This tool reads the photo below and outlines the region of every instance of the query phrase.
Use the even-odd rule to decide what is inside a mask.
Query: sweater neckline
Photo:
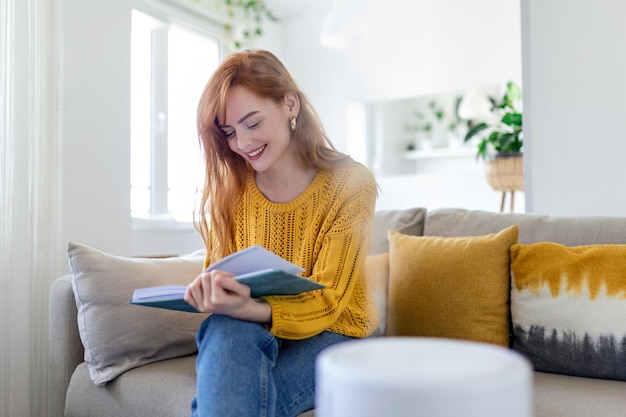
[[[311,196],[323,181],[326,176],[325,172],[320,169],[311,182],[304,191],[295,198],[289,202],[283,203],[277,203],[270,200],[261,192],[256,183],[255,178],[255,171],[251,168],[248,173],[248,178],[247,185],[254,200],[262,202],[263,206],[270,209],[285,211],[291,210],[301,205],[304,201],[309,200]]]

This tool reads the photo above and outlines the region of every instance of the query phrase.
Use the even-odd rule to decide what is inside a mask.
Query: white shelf
[[[475,147],[456,147],[454,148],[443,148],[423,149],[404,152],[403,157],[406,159],[414,160],[433,159],[463,158],[475,157],[477,151],[476,151]]]

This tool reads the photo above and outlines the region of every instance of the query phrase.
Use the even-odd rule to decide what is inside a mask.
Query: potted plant
[[[492,106],[491,111],[497,121],[495,124],[484,121],[477,123],[470,127],[464,139],[465,143],[476,137],[480,139],[477,145],[477,158],[486,161],[486,176],[489,183],[494,190],[503,191],[503,204],[506,191],[512,192],[523,190],[523,133],[521,105],[522,94],[521,87],[511,80],[507,85],[505,93],[500,101],[490,98]]]
[[[493,124],[484,121],[471,126],[463,140],[466,142],[479,135],[483,137],[478,143],[478,147],[477,158],[487,160],[493,157],[514,156],[520,156],[523,146],[521,102],[522,95],[520,87],[515,82],[511,81],[507,83],[506,92],[499,102],[492,98],[489,98],[492,104],[491,112],[499,118],[499,123]]]

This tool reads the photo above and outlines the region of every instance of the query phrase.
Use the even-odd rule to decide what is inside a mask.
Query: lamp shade
[[[458,113],[461,118],[465,120],[487,120],[491,118],[491,109],[492,105],[484,91],[479,88],[470,88],[464,95],[460,104]]]

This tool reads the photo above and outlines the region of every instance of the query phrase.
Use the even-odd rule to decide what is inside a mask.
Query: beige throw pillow
[[[78,310],[78,326],[91,378],[95,385],[102,386],[127,370],[152,362],[191,354],[196,351],[195,336],[198,327],[207,315],[172,311],[127,304],[135,288],[172,284],[188,284],[203,270],[204,250],[184,256],[163,259],[129,258],[115,256],[75,243],[68,243],[68,251],[71,271],[73,275],[72,282]]]

